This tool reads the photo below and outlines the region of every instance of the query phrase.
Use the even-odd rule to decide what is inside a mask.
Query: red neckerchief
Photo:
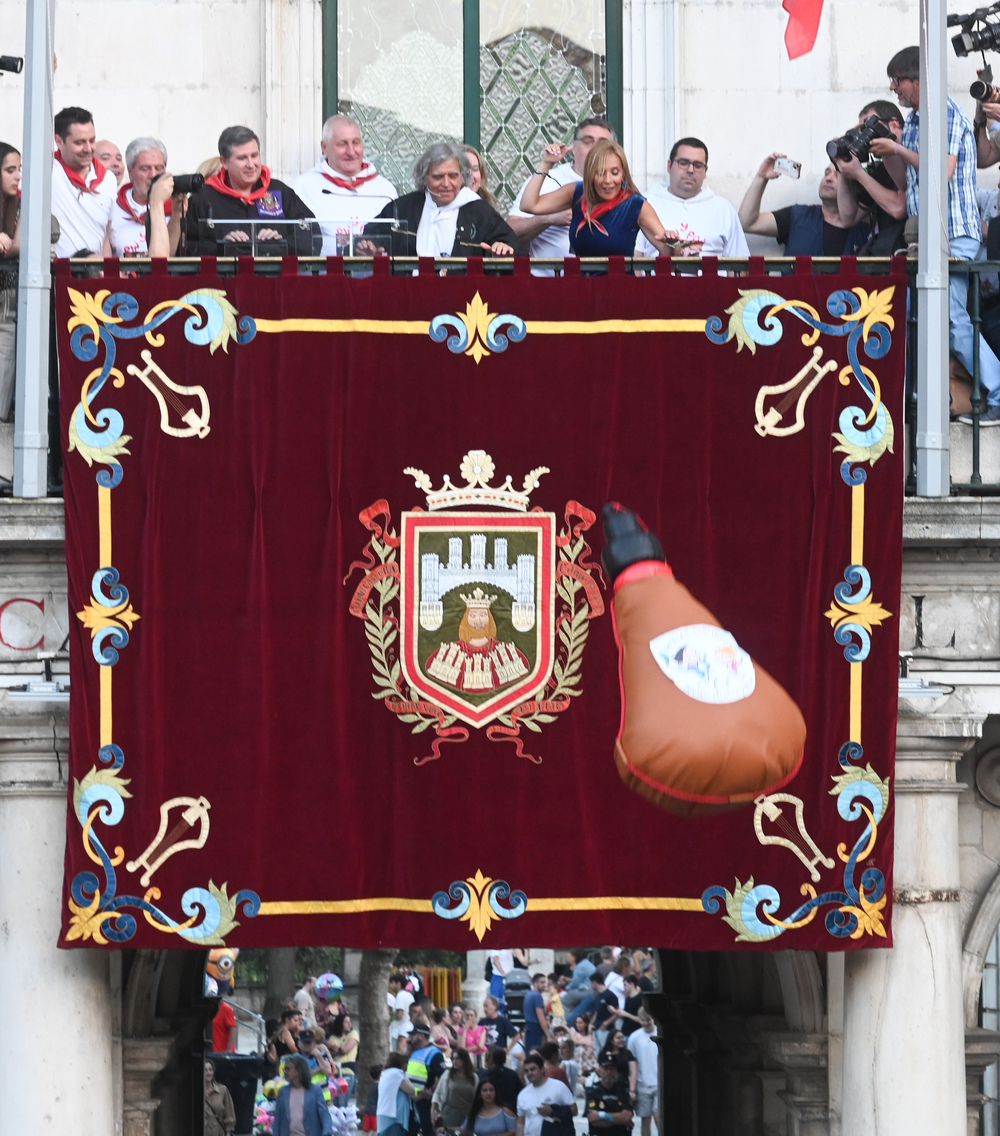
[[[611,211],[632,196],[632,192],[624,188],[613,200],[600,203],[594,207],[592,211],[588,211],[588,202],[584,195],[581,200],[581,208],[583,219],[576,229],[577,234],[585,224],[591,225],[604,235],[608,235],[607,230],[598,223],[598,218]]]
[[[54,156],[55,160],[62,166],[69,181],[82,192],[96,194],[101,183],[107,171],[101,162],[95,158],[92,163],[95,176],[89,186],[84,178],[77,172],[68,168],[62,158],[60,152],[56,150]]]
[[[248,204],[259,200],[267,195],[271,178],[270,171],[266,166],[261,166],[261,176],[258,180],[257,186],[245,193],[237,190],[229,184],[225,170],[221,169],[207,179],[205,183],[223,194],[237,198]]]
[[[376,169],[369,163],[365,162],[359,175],[352,179],[335,176],[327,173],[321,169],[320,173],[327,180],[338,187],[354,191],[360,185],[372,180],[378,176]]]
[[[117,195],[117,203],[121,208],[132,220],[138,224],[144,224],[145,220],[146,212],[148,212],[148,204],[142,214],[136,214],[128,200],[127,195],[127,191],[133,187],[130,181],[120,188]],[[164,210],[165,216],[169,218],[172,212],[172,201],[168,200],[165,204]]]

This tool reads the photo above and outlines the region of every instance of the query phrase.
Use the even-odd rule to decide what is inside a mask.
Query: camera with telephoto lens
[[[860,127],[850,129],[841,137],[828,142],[826,149],[831,160],[846,160],[853,154],[859,162],[864,163],[870,159],[870,143],[877,138],[895,138],[890,129],[881,122],[877,115],[870,115]]]
[[[174,195],[197,193],[205,184],[205,177],[201,174],[196,173],[189,175],[173,175],[174,185]],[[150,190],[156,182],[164,174],[157,174],[150,180]]]
[[[18,74],[22,71],[24,62],[23,57],[0,55],[0,71],[6,71]]]
[[[1000,102],[1000,87],[996,86],[991,83],[981,80],[977,80],[970,85],[970,96],[980,103],[996,104]]]

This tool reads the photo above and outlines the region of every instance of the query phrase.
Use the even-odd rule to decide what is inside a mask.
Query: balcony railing
[[[592,275],[618,271],[694,274],[704,270],[737,275],[783,275],[806,272],[825,276],[843,271],[887,276],[892,265],[888,258],[787,257],[710,258],[635,258],[570,259],[531,258],[530,267],[551,269],[570,274]],[[407,277],[417,271],[429,273],[507,275],[529,272],[527,258],[496,257],[470,263],[464,258],[429,258],[333,257],[215,257],[212,269],[222,278],[249,271],[265,276],[312,275],[333,271],[351,276],[367,276],[377,272]],[[71,260],[70,271],[75,278],[124,275],[166,274],[173,276],[195,275],[207,269],[204,258],[192,257],[153,262],[147,258],[112,259],[94,258]],[[917,262],[909,261],[911,282],[907,335],[906,436],[908,445],[907,492],[915,492],[916,370],[916,292],[912,285]],[[995,431],[997,454],[985,464],[994,481],[983,483],[978,422],[960,428],[972,457],[968,478],[953,481],[953,493],[1000,493],[1000,429]],[[62,495],[62,467],[59,440],[58,383],[54,342],[54,315],[49,375],[49,434],[48,495]],[[1000,270],[1000,264],[991,262],[955,263],[971,273],[970,304],[974,326],[978,329],[981,273]],[[11,484],[0,483],[0,496],[11,495]],[[977,350],[974,380],[978,390],[979,366]]]

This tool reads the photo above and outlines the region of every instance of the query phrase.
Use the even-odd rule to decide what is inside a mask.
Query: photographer
[[[1000,99],[993,96],[1000,96],[1000,89],[995,87],[986,79],[988,86],[986,98],[976,101],[973,119],[973,125],[976,143],[977,161],[978,168],[985,168],[997,163],[1000,158],[1000,131],[997,126],[1000,122]],[[976,73],[978,79],[983,80],[984,74],[991,75],[980,68]]]
[[[166,170],[167,155],[163,143],[152,137],[139,137],[127,145],[125,160],[129,181],[119,189],[111,217],[110,234],[111,247],[114,255],[120,257],[146,256],[148,252],[146,234],[147,229],[146,218],[151,183]],[[176,255],[181,228],[182,200],[178,200],[167,207],[169,242],[169,255]]]
[[[977,256],[981,242],[980,216],[976,196],[976,147],[972,124],[950,96],[947,101],[948,196],[947,203],[948,231],[951,257],[971,261]],[[919,108],[920,104],[919,49],[914,46],[901,50],[890,61],[887,67],[891,90],[904,108],[912,108],[905,122],[901,141],[876,140],[871,151],[881,156],[896,155],[905,163],[905,187],[908,216],[917,216],[919,199]],[[950,277],[949,319],[950,349],[971,375],[973,371],[974,332],[968,310],[968,276],[951,272]],[[1000,363],[986,341],[980,338],[980,382],[987,395],[987,404],[980,419],[980,426],[1000,425]]]
[[[846,225],[868,218],[872,233],[863,249],[864,256],[889,256],[905,246],[906,194],[896,181],[905,182],[905,169],[901,159],[890,152],[882,159],[863,165],[853,151],[833,161],[841,175],[838,185],[838,206],[841,219]],[[874,158],[879,150],[891,151],[891,143],[902,140],[903,119],[898,107],[886,100],[878,100],[865,106],[859,114],[858,129],[863,129],[870,116],[875,115],[883,126],[892,133],[892,139],[873,138],[869,144],[870,155]]]
[[[867,228],[862,224],[847,225],[840,216],[838,205],[838,186],[840,176],[833,164],[826,167],[818,189],[820,205],[796,205],[770,212],[760,210],[763,193],[768,182],[781,175],[775,168],[775,160],[787,156],[780,152],[775,152],[764,159],[739,208],[739,218],[745,232],[774,238],[785,247],[785,255],[830,256],[851,255],[867,237]]]

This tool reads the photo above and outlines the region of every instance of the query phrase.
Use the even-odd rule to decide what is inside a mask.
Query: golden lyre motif
[[[782,384],[762,386],[758,392],[755,404],[756,424],[754,428],[759,435],[785,436],[801,431],[804,426],[804,411],[807,400],[823,377],[837,368],[837,362],[830,360],[820,366],[823,354],[822,347],[816,346],[813,350],[811,359],[793,378]],[[778,425],[786,416],[794,403],[794,423],[784,426]],[[764,404],[767,396],[784,396],[765,411]]]
[[[141,379],[153,393],[160,405],[160,426],[165,433],[177,437],[206,437],[209,432],[210,405],[205,388],[199,385],[186,386],[175,383],[155,363],[149,351],[145,349],[140,354],[147,367],[143,370],[132,364],[127,366],[128,373]],[[200,402],[200,411],[182,402],[178,395],[195,396]],[[170,408],[183,423],[185,427],[170,426],[169,415]]]
[[[789,849],[799,858],[810,872],[813,882],[820,881],[821,875],[816,866],[819,862],[829,869],[835,867],[835,861],[825,856],[805,828],[803,816],[804,803],[800,798],[784,793],[757,796],[755,800],[754,826],[759,842],[763,845],[778,845]],[[778,807],[778,801],[794,806],[794,827],[783,810]],[[763,827],[764,817],[777,827],[784,836],[777,833],[765,834]]]
[[[160,807],[160,823],[157,835],[140,857],[126,863],[127,870],[134,873],[140,866],[146,869],[140,879],[143,886],[147,886],[153,874],[172,854],[187,849],[197,849],[203,847],[208,838],[210,826],[209,816],[210,802],[205,798],[176,797],[165,801]],[[175,807],[183,807],[180,817],[168,833],[169,812]],[[191,838],[185,835],[198,825],[198,833]]]

